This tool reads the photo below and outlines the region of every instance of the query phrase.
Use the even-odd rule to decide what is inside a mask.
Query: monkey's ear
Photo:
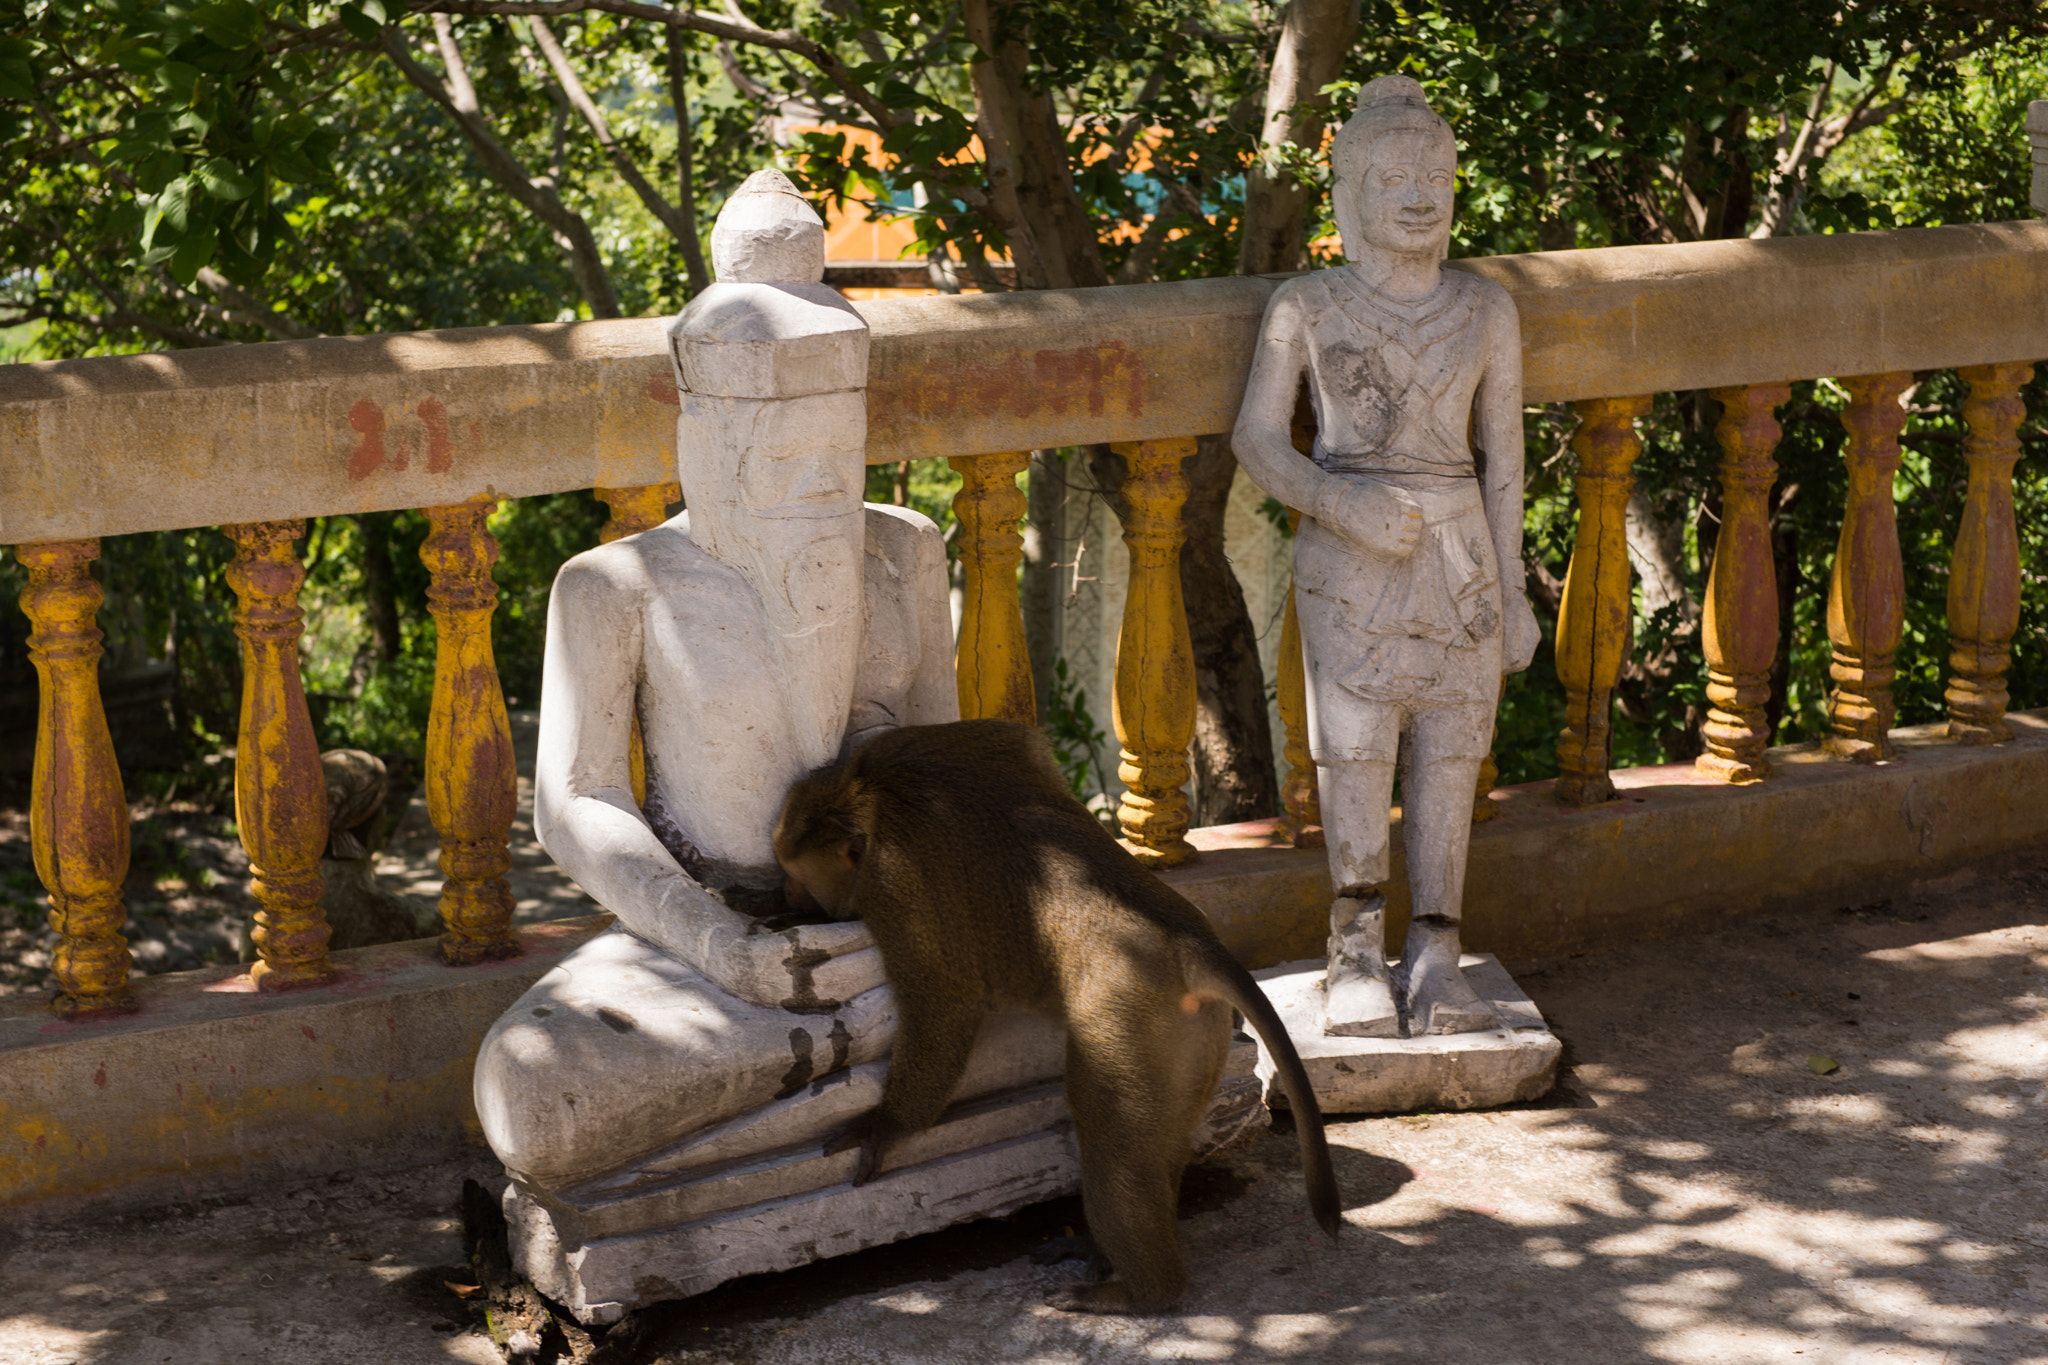
[[[843,855],[852,866],[858,868],[865,856],[867,848],[867,836],[863,833],[855,832],[850,834],[842,847]]]

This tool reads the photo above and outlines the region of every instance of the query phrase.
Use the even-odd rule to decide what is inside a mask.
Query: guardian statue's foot
[[[1400,1027],[1384,952],[1385,898],[1375,890],[1366,894],[1340,897],[1333,906],[1329,958],[1324,981],[1323,1032],[1328,1035],[1354,1037],[1399,1037]]]
[[[1461,973],[1458,925],[1445,920],[1419,919],[1411,923],[1404,946],[1403,965],[1410,1036],[1439,1035],[1490,1030],[1501,1026],[1493,1007],[1474,992]]]

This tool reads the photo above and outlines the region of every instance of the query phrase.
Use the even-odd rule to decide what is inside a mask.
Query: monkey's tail
[[[1260,986],[1220,943],[1205,943],[1195,950],[1196,966],[1203,988],[1232,1006],[1251,1023],[1276,1063],[1278,1078],[1294,1115],[1300,1143],[1308,1201],[1319,1225],[1335,1241],[1342,1225],[1342,1203],[1329,1153],[1320,1109],[1306,1071],[1283,1023]]]

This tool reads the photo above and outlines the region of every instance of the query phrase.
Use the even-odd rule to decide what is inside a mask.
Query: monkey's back
[[[1183,945],[1223,952],[1204,916],[1140,865],[1070,792],[1042,734],[1034,727],[1006,721],[979,720],[899,730],[873,740],[854,755],[847,772],[874,816],[858,904],[885,959],[910,955],[925,964],[939,963],[949,989],[978,993],[990,1002],[1052,1011],[1089,995],[1088,982],[1099,974],[1127,984],[1132,961],[1149,964],[1146,980],[1179,980]]]

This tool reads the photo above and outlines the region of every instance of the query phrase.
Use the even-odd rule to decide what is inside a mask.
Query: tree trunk
[[[1067,489],[1057,450],[1034,450],[1028,473],[1028,511],[1023,536],[1021,607],[1039,723],[1044,723],[1055,680],[1055,664],[1061,650],[1063,616],[1062,565],[1067,551],[1064,510]]]
[[[394,567],[390,549],[390,532],[395,519],[394,512],[356,514],[356,520],[364,541],[363,580],[362,589],[370,633],[371,653],[378,664],[388,663],[403,653],[403,641],[394,580]]]
[[[1279,813],[1278,788],[1257,635],[1240,585],[1224,552],[1224,520],[1237,463],[1226,435],[1199,438],[1196,454],[1184,462],[1190,493],[1182,516],[1186,535],[1180,554],[1180,571],[1196,669],[1197,721],[1191,756],[1194,776],[1194,824],[1206,826],[1265,818]]]
[[[1285,12],[1270,69],[1261,139],[1261,155],[1247,174],[1239,273],[1254,274],[1296,270],[1305,267],[1304,212],[1313,190],[1280,167],[1284,148],[1320,146],[1329,99],[1319,92],[1338,78],[1361,17],[1358,0],[1292,0]]]

